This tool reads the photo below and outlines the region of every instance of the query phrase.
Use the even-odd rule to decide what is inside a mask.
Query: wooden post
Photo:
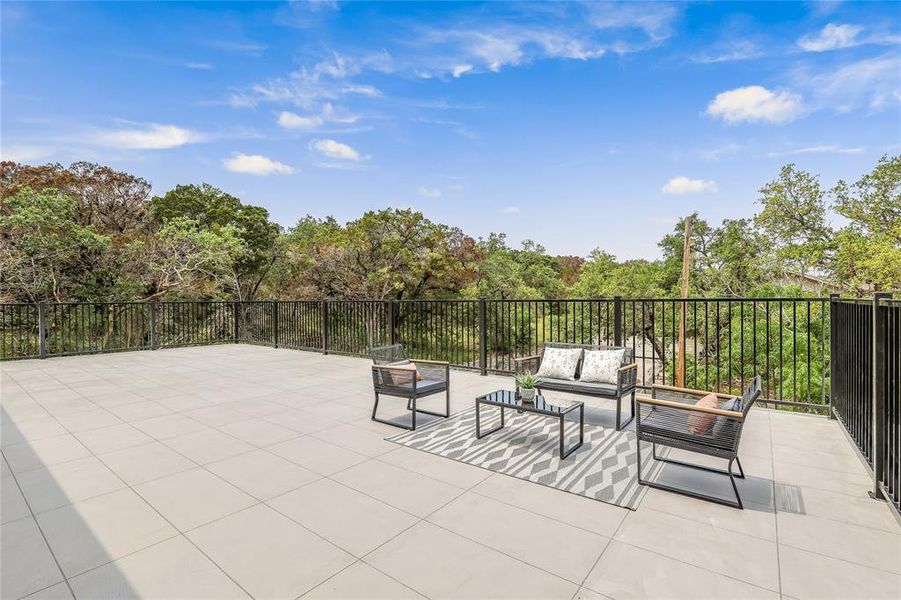
[[[676,387],[685,387],[686,351],[686,341],[685,337],[686,321],[686,301],[689,291],[689,284],[691,249],[692,223],[692,215],[685,219],[684,232],[681,283],[681,299],[679,327],[678,351],[676,369]]]

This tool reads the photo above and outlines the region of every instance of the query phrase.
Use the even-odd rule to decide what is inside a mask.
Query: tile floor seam
[[[62,578],[70,592],[74,598],[74,592],[58,559],[49,541],[28,500],[25,496],[20,484],[14,473],[11,472],[11,477],[15,483],[19,492],[29,511],[31,518],[34,522],[48,551],[53,559],[59,574]],[[57,585],[61,582],[58,581],[51,585]]]
[[[835,518],[825,515],[819,515],[805,512],[802,516],[810,516],[830,521],[835,523],[868,530],[874,532],[889,534],[890,535],[901,536],[901,526],[894,526],[892,530],[882,528]],[[795,514],[787,512],[783,514]],[[873,501],[877,503],[882,501]],[[778,511],[776,514],[780,514]]]
[[[471,493],[488,499],[493,500],[518,508],[522,510],[574,528],[589,533],[612,538],[612,534],[609,536],[580,526],[566,521],[561,520],[553,516],[540,513],[524,507],[511,503],[474,489],[472,489]],[[632,512],[628,509],[614,505],[609,505],[625,511]],[[617,530],[627,515],[624,515],[616,529]],[[514,477],[503,473],[496,473],[494,474],[503,475],[509,477]],[[587,499],[593,502],[603,502],[597,500]]]
[[[639,501],[638,507],[633,511],[631,510],[625,514],[611,535],[609,540],[591,568],[588,572],[579,587],[590,589],[595,592],[600,593],[589,586],[586,586],[585,583],[588,579],[593,571],[600,562],[606,552],[615,540],[617,535],[629,517],[638,512],[641,504]],[[573,598],[578,594],[578,589],[577,591]]]
[[[772,544],[777,544],[777,540],[764,537],[754,534],[719,525],[715,525],[708,521],[703,521],[695,519],[678,514],[669,512],[653,507],[646,507],[644,510],[676,518],[696,524],[708,526],[718,531],[722,531],[740,536],[762,541]],[[777,513],[772,513],[774,520]]]
[[[717,575],[745,585],[749,586],[772,593],[779,594],[779,590],[766,587],[741,579],[729,574],[692,563],[683,560],[653,549],[620,540],[613,540],[618,543],[632,547],[682,564],[697,569]]]
[[[184,536],[187,541],[205,556],[227,577],[231,580],[250,597],[252,598],[252,596],[219,565],[208,556],[207,556],[205,552],[195,544],[188,537],[184,535],[178,527],[177,527],[168,519],[153,505],[132,486],[114,470],[99,456],[93,453],[93,452],[90,448],[86,448],[90,454],[96,458],[120,480],[130,491],[136,495],[160,517],[170,525],[175,531]],[[118,557],[109,561],[105,564],[113,563],[117,560],[124,557]],[[147,548],[153,545],[153,544],[134,551],[136,552]],[[176,473],[172,473],[161,477],[159,479],[175,474]],[[75,598],[74,590],[72,590],[70,584],[70,590]],[[150,482],[143,482],[137,485],[142,485]],[[183,471],[178,472],[186,472],[192,469],[186,469]],[[178,536],[173,536],[167,539],[172,539]],[[193,463],[195,461],[190,461],[187,457],[183,457]],[[68,585],[68,576],[66,579]],[[115,492],[121,491],[120,489]],[[65,578],[65,573],[63,573],[63,574]],[[116,493],[114,492],[108,492],[111,493]]]
[[[865,564],[826,554],[813,550],[795,545],[790,543],[780,542],[780,545],[784,545],[785,547],[803,551],[812,554],[840,562],[859,567],[862,567],[874,570],[893,575],[897,577],[901,578],[901,568],[897,571],[893,571],[880,567],[875,566],[871,564]]]
[[[771,457],[770,460],[771,470],[773,474],[771,484],[774,512],[774,530],[776,546],[776,562],[778,591],[780,598],[783,596],[782,567],[781,552],[779,540],[779,535],[778,502],[776,494],[775,457],[772,427],[772,423],[770,420],[768,429],[768,433]]]

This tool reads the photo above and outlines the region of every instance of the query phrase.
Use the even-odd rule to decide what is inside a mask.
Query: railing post
[[[38,318],[39,358],[47,358],[47,333],[45,307],[43,303],[40,302],[37,304]]]
[[[328,324],[328,300],[324,299],[321,302],[321,325],[322,347],[322,354],[328,354],[329,347],[328,340],[329,329]]]
[[[880,310],[880,302],[891,298],[893,294],[881,292],[873,294],[873,371],[872,375],[873,401],[873,489],[870,496],[879,499],[884,499],[880,486],[880,481],[884,471],[885,447],[885,388],[883,379],[886,373],[886,354],[884,342],[886,331],[886,319],[887,311]]]
[[[270,318],[272,330],[273,342],[273,346],[278,349],[279,345],[279,329],[278,306],[278,301],[272,301],[271,304],[271,318]]]
[[[157,312],[157,301],[151,301],[149,308],[149,322],[150,344],[150,349],[153,350],[157,349],[158,345],[156,328]]]
[[[614,296],[614,346],[623,346],[623,315],[622,296]]]
[[[388,312],[389,334],[389,344],[397,344],[397,326],[398,300],[387,300],[388,304],[387,306]]]
[[[837,305],[840,300],[840,294],[833,293],[829,295],[830,317],[830,325],[829,329],[830,333],[829,348],[830,348],[829,373],[830,388],[828,414],[829,418],[833,420],[837,418],[834,409],[835,386],[836,364],[836,339],[835,335],[836,329],[837,309]]]
[[[235,344],[239,343],[240,339],[240,303],[236,301],[232,303],[233,307],[233,340]]]
[[[479,360],[480,372],[483,376],[487,375],[488,340],[487,323],[487,301],[484,297],[479,300]]]

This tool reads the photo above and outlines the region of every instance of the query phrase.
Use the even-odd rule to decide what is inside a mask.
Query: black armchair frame
[[[713,392],[662,385],[652,385],[651,396],[637,394],[636,438],[638,477],[639,484],[721,504],[743,510],[743,504],[735,479],[745,477],[738,455],[738,450],[742,431],[750,409],[761,393],[761,376],[755,376],[741,396],[740,410],[728,410],[717,408],[698,407],[693,403],[699,398]],[[728,476],[734,493],[735,501],[678,487],[642,479],[641,441],[652,443],[652,459],[689,468]],[[658,456],[657,445],[682,449],[700,454],[724,459],[728,462],[726,470]],[[714,421],[708,433],[694,433],[688,430],[687,419],[692,414],[711,415]],[[725,400],[735,398],[729,394],[715,393],[719,399]],[[733,472],[733,462],[738,468],[738,473]]]
[[[371,368],[374,387],[374,402],[371,419],[374,421],[408,430],[416,430],[417,413],[446,418],[450,416],[450,366],[448,362],[407,358],[406,354],[401,343],[371,348],[373,364]],[[407,398],[407,410],[411,412],[410,425],[386,419],[378,418],[377,413],[381,395]],[[438,412],[417,408],[417,399],[445,392],[445,410],[443,414]],[[428,382],[424,387],[417,379],[417,373],[422,374]],[[397,381],[409,379],[409,383]]]

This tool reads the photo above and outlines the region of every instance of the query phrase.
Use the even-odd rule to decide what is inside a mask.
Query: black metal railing
[[[871,468],[873,477],[873,495],[885,497],[897,512],[901,512],[901,300],[893,300],[890,294],[876,294],[873,299],[842,299],[834,297],[831,303],[831,318],[833,322],[832,349],[833,393],[832,412],[843,425],[863,457]]]
[[[38,305],[0,304],[0,358],[30,358],[86,353],[236,342],[363,356],[375,345],[402,342],[413,357],[449,361],[453,366],[494,373],[512,372],[514,358],[539,353],[545,342],[560,341],[632,347],[639,365],[639,385],[682,382],[688,387],[738,393],[746,382],[759,373],[762,377],[766,401],[806,410],[827,409],[830,394],[829,343],[830,328],[829,301],[823,298],[627,299],[623,298],[550,300],[420,300],[386,301],[356,300],[324,301],[319,300],[236,302],[83,303]],[[678,361],[680,323],[684,326],[686,345],[683,361]]]

